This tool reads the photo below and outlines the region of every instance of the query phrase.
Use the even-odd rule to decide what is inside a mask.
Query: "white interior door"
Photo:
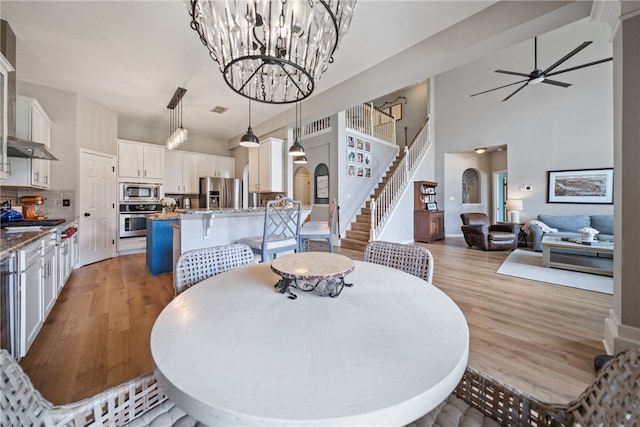
[[[115,257],[116,251],[117,225],[115,156],[88,150],[80,149],[79,210],[80,266]]]

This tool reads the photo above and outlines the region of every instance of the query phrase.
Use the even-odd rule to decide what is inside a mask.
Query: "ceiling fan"
[[[533,84],[544,83],[566,88],[572,85],[571,84],[549,79],[548,77],[602,63],[614,59],[611,57],[557,71],[551,72],[556,68],[592,43],[592,41],[586,41],[553,64],[544,70],[539,69],[537,65],[537,36],[534,39],[534,70],[528,74],[524,73],[502,70],[499,69],[494,72],[499,73],[525,77],[525,79],[512,83],[484,91],[470,95],[472,97],[507,87],[523,83],[523,84],[508,96],[501,101],[505,102],[521,90],[528,85]]]

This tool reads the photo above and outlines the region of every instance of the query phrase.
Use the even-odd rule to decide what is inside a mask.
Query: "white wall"
[[[143,123],[133,123],[129,121],[122,120],[118,120],[118,138],[162,145],[165,145],[166,140],[169,136],[169,117],[168,114],[166,123],[158,123],[157,126],[149,126]],[[227,156],[233,156],[226,141],[216,140],[207,135],[201,134],[189,129],[188,125],[185,122],[184,126],[188,132],[188,140],[179,147],[180,150]],[[241,169],[240,174],[235,176],[241,176]]]
[[[559,75],[555,79],[573,84],[568,89],[544,84],[527,87],[505,103],[500,101],[513,90],[507,88],[471,98],[470,94],[513,82],[511,77],[493,72],[498,69],[528,72],[533,66],[533,39],[435,77],[435,132],[437,181],[444,183],[446,217],[445,227],[448,234],[460,226],[459,213],[464,210],[459,204],[461,172],[465,168],[464,159],[471,165],[475,164],[476,155],[447,156],[447,153],[461,153],[470,151],[477,147],[488,147],[505,144],[508,148],[509,197],[524,200],[524,210],[521,214],[521,222],[534,218],[540,213],[553,214],[612,214],[613,205],[547,204],[546,199],[547,171],[554,170],[613,167],[613,135],[612,66],[610,62]],[[558,70],[612,56],[608,27],[582,20],[538,37],[538,65],[544,68],[557,60],[586,40],[594,40],[592,44],[562,66]],[[533,191],[523,193],[519,188],[521,184],[533,185]],[[490,171],[491,164],[482,165],[482,173]],[[456,196],[456,201],[449,203],[449,195]],[[483,199],[482,209],[486,208],[488,201]]]

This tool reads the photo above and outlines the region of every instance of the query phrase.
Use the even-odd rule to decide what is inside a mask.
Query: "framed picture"
[[[613,168],[604,168],[602,169],[590,169],[570,170],[548,171],[547,190],[547,203],[571,203],[594,204],[613,204]]]
[[[329,198],[329,175],[320,175],[316,177],[316,198]]]
[[[397,120],[401,120],[402,118],[402,105],[403,104],[400,103],[393,105],[390,108],[390,112],[389,114],[395,118]]]
[[[355,177],[356,172],[355,171],[355,165],[348,165],[347,168],[347,176],[350,177]]]
[[[349,135],[348,137],[347,135],[347,147],[351,148],[355,148],[355,139],[353,136]]]
[[[436,211],[437,209],[437,203],[433,202],[434,203],[427,203],[426,208],[427,206],[427,210],[432,211]]]

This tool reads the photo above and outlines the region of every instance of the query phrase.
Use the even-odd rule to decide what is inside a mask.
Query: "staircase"
[[[343,248],[363,251],[370,240],[374,240],[392,211],[399,196],[409,183],[409,180],[431,144],[429,121],[428,117],[421,129],[411,143],[402,151],[396,157],[374,191],[370,198],[361,209],[347,231],[345,237],[339,241]]]
[[[400,152],[393,161],[386,173],[374,190],[370,199],[365,202],[365,207],[361,208],[360,213],[356,215],[356,219],[351,224],[350,229],[346,231],[346,236],[340,239],[341,248],[363,251],[370,240],[371,232],[371,200],[378,196],[386,185],[393,173],[397,168],[404,156],[404,152]]]

